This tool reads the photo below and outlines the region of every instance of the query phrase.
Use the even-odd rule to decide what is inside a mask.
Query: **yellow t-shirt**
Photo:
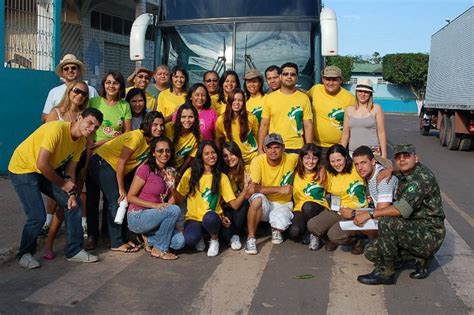
[[[306,93],[312,101],[312,109],[315,116],[314,126],[314,143],[318,146],[325,147],[329,147],[340,142],[341,141],[345,109],[350,105],[354,105],[356,101],[354,96],[342,87],[340,91],[337,95],[329,95],[325,90],[323,84],[316,84]]]
[[[255,97],[250,97],[246,102],[246,107],[248,112],[253,114],[257,118],[259,125],[261,120],[263,109],[263,104],[265,96],[263,95],[259,95]]]
[[[283,186],[292,184],[294,171],[298,158],[298,154],[291,154],[283,153],[281,163],[277,166],[273,167],[268,164],[266,154],[260,155],[253,159],[250,166],[250,177],[254,183],[265,186]],[[281,203],[285,203],[290,202],[292,198],[291,194],[286,195],[277,193],[279,194],[270,194],[266,197],[271,201]]]
[[[158,98],[157,111],[159,111],[166,117],[173,114],[177,109],[180,105],[184,104],[186,100],[186,93],[184,93],[179,96],[176,95],[169,90],[171,89],[166,89],[159,94]]]
[[[296,174],[293,182],[293,189],[294,211],[301,211],[304,203],[309,201],[317,203],[328,209],[328,204],[326,198],[325,199],[326,194],[325,187],[318,181],[314,181],[314,174],[305,174],[303,178]]]
[[[218,94],[211,96],[211,108],[212,108],[216,111],[218,115],[223,115],[226,109],[226,102],[219,102],[218,99],[219,98]]]
[[[304,93],[297,91],[290,95],[283,94],[280,90],[274,92],[265,96],[263,108],[262,118],[270,119],[269,133],[277,133],[281,135],[287,149],[300,149],[304,144],[304,140],[303,136],[304,130],[303,121],[312,119],[313,117],[309,98]]]
[[[145,160],[147,156],[149,148],[149,144],[147,142],[142,130],[139,129],[127,132],[105,143],[93,153],[98,155],[108,162],[115,171],[123,148],[126,147],[132,151],[132,154],[126,163],[125,170],[125,174],[127,174],[133,170]]]
[[[85,148],[86,141],[86,137],[81,137],[75,141],[71,137],[71,122],[57,121],[52,121],[42,125],[37,129],[16,148],[12,156],[8,166],[9,171],[16,174],[37,173],[42,173],[36,166],[41,147],[51,153],[51,157],[49,163],[54,170],[64,165],[70,160],[78,162],[82,153]]]
[[[152,95],[145,91],[146,101],[146,106],[149,111],[153,110],[155,106],[156,98]],[[125,89],[126,94],[133,88],[135,87],[133,86],[126,88],[126,91]]]
[[[367,206],[367,201],[366,199],[364,179],[358,174],[354,165],[350,174],[346,174],[348,173],[333,175],[328,172],[327,181],[327,185],[326,189],[329,194],[339,196],[341,199],[341,207],[346,207],[354,209],[365,207]]]
[[[199,181],[197,188],[194,195],[189,195],[189,183],[191,176],[191,168],[188,168],[183,175],[177,187],[177,192],[183,196],[187,196],[187,212],[185,218],[187,220],[195,220],[201,222],[206,212],[213,211],[222,216],[223,212],[221,205],[222,200],[226,203],[236,199],[229,179],[223,172],[221,176],[219,188],[219,195],[211,194],[212,182],[212,174],[203,174]]]
[[[175,151],[175,158],[176,165],[179,169],[186,159],[190,156],[195,157],[197,152],[198,146],[201,139],[198,141],[192,133],[188,133],[183,136],[179,137],[178,141],[174,149]],[[174,123],[170,122],[165,129],[165,133],[167,137],[173,141],[174,135]]]
[[[239,147],[242,153],[244,164],[249,165],[252,159],[258,155],[257,136],[258,138],[258,122],[256,118],[252,113],[248,113],[249,132],[247,138],[245,142],[242,142],[240,138],[240,125],[238,120],[232,120],[231,127],[231,131],[233,140]],[[225,138],[226,142],[230,140],[224,128],[224,116],[222,115],[218,117],[216,124],[216,138]]]

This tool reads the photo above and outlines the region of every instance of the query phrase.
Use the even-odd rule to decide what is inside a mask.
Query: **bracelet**
[[[76,195],[76,192],[74,191],[69,192],[67,194],[68,196],[72,196]]]
[[[351,218],[354,219],[356,215],[356,210],[352,210],[351,214]]]

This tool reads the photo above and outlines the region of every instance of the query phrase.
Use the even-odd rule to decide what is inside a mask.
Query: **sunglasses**
[[[150,80],[150,77],[146,75],[140,74],[136,76],[140,79]]]
[[[77,66],[66,66],[62,68],[63,71],[68,72],[69,70],[74,71],[78,70],[77,69]]]
[[[171,153],[171,150],[168,148],[164,149],[166,148],[159,148],[161,149],[156,149],[155,152],[161,154],[166,153],[164,152],[168,153]]]
[[[217,82],[219,80],[217,79],[206,79],[205,82],[209,83],[213,82]]]
[[[288,76],[295,77],[298,75],[295,73],[291,73],[293,72],[289,73],[291,72],[284,72],[283,71],[282,76]]]
[[[87,97],[88,95],[88,91],[84,91],[76,87],[71,90],[74,94],[79,95],[79,94],[83,96],[83,97]]]

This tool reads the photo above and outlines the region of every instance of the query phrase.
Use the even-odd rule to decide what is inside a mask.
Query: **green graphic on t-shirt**
[[[247,136],[246,143],[248,143],[252,150],[258,149],[257,148],[257,142],[252,132],[250,131]]]
[[[328,115],[328,116],[331,121],[331,122],[337,129],[342,130],[343,128],[344,114],[344,110],[341,108],[334,108]]]
[[[104,134],[109,136],[113,135],[114,131],[115,131],[113,127],[113,123],[109,120],[103,120],[102,126]]]
[[[59,165],[61,166],[65,165],[68,161],[72,159],[73,155],[71,152],[65,159],[61,161]]]
[[[302,191],[306,194],[304,195],[310,196],[315,200],[322,201],[324,197],[325,193],[324,187],[320,185],[317,183],[308,183],[306,187]]]
[[[289,113],[288,112],[288,117],[296,122],[296,131],[299,137],[300,136],[303,134],[303,109],[299,106],[295,106],[297,107],[292,107]]]
[[[216,209],[217,204],[218,200],[218,195],[216,194],[212,194],[211,189],[210,190],[207,186],[205,190],[201,195],[201,196],[204,200],[208,202],[209,206],[209,210],[215,211]]]
[[[184,147],[178,151],[177,151],[176,155],[181,158],[185,158],[189,155],[193,148],[191,147],[193,146],[186,146]]]
[[[260,124],[262,114],[263,110],[263,107],[257,107],[252,110],[252,114],[254,114],[255,115],[257,119],[259,124]]]
[[[357,180],[355,182],[351,183],[350,182],[349,189],[346,191],[349,195],[354,196],[354,194],[357,198],[359,202],[359,203],[364,204],[366,200],[365,193],[365,188],[364,184]]]
[[[280,183],[280,186],[283,186],[291,184],[292,180],[293,171],[288,171],[288,172],[284,174]]]

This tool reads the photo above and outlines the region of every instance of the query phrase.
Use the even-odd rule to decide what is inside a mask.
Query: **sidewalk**
[[[26,217],[16,193],[7,176],[0,176],[0,227],[1,225],[0,234],[0,265],[5,263],[14,259],[20,242],[21,233]]]

